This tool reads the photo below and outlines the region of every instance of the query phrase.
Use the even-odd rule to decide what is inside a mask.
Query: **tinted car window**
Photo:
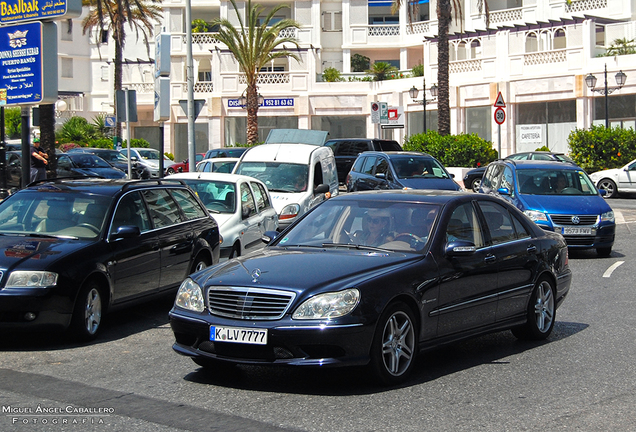
[[[262,189],[260,188],[258,183],[252,182],[251,181],[251,186],[255,196],[257,208],[258,208],[259,212],[264,210],[266,207],[266,199]]]
[[[376,168],[376,174],[383,174],[388,175],[389,169],[388,170],[389,165],[388,161],[384,158],[379,158],[379,160],[378,164]]]
[[[206,214],[200,206],[195,199],[188,191],[180,190],[171,190],[171,193],[181,208],[187,219],[191,220],[203,217],[206,217]]]
[[[393,141],[378,141],[377,143],[380,151],[401,151],[402,149],[400,145],[397,142]]]
[[[115,233],[120,226],[137,226],[141,232],[149,231],[150,227],[149,218],[142,200],[138,192],[133,192],[125,195],[118,204],[111,227],[111,233]]]
[[[241,203],[243,211],[247,208],[249,211],[249,216],[256,214],[256,209],[254,199],[248,185],[245,183],[240,184],[241,199]]]
[[[373,173],[373,169],[376,161],[376,157],[367,157],[362,168],[361,172],[365,174],[372,175]]]
[[[487,169],[482,179],[482,186],[487,188],[494,189],[494,190],[498,189],[499,179],[503,166],[499,164],[490,164]]]
[[[490,235],[493,244],[498,244],[513,240],[517,237],[508,210],[498,204],[490,202],[483,201],[478,203],[481,210],[484,215]]]
[[[345,141],[340,143],[338,150],[337,156],[356,156],[361,153],[370,149],[368,145],[367,142],[361,141],[363,142],[357,141]]]
[[[509,192],[513,193],[514,189],[514,183],[513,174],[512,170],[508,167],[504,167],[504,171],[502,176],[501,178],[500,187],[503,188],[507,188]]]
[[[165,227],[182,222],[178,207],[166,190],[154,189],[141,191],[144,197],[148,206],[152,222],[156,228]]]
[[[354,163],[351,169],[355,172],[362,172],[362,169],[364,162],[367,158],[365,157],[358,157]]]
[[[529,238],[530,234],[526,228],[519,220],[516,216],[512,215],[513,224],[515,228],[516,234],[518,239]]]
[[[467,241],[471,242],[477,247],[482,247],[484,244],[483,236],[477,215],[471,203],[467,203],[459,206],[454,210],[447,226],[446,233],[447,241]]]

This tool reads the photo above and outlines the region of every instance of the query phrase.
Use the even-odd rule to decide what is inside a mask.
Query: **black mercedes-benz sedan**
[[[4,332],[23,330],[71,329],[80,339],[88,340],[94,338],[101,327],[103,313],[109,310],[134,304],[162,294],[174,293],[188,274],[219,261],[219,234],[217,224],[194,193],[186,185],[173,181],[151,181],[88,179],[79,180],[59,179],[36,183],[12,195],[0,204],[0,329]]]
[[[420,190],[392,190],[345,194],[328,200],[277,236],[261,251],[208,268],[187,277],[180,287],[169,319],[176,339],[172,349],[204,367],[232,364],[320,366],[368,365],[383,384],[394,384],[407,378],[420,351],[475,335],[511,329],[517,337],[536,340],[548,338],[554,326],[557,307],[563,302],[571,283],[567,246],[562,235],[542,230],[516,208],[495,197],[464,192]]]

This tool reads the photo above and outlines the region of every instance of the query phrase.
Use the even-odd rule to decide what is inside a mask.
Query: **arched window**
[[[457,60],[466,60],[467,58],[466,42],[464,41],[460,41],[457,46]]]
[[[209,59],[204,58],[199,61],[198,74],[198,82],[208,82],[212,81],[211,72],[211,64]]]
[[[566,34],[564,29],[558,29],[554,34],[553,45],[553,49],[565,49],[567,45],[566,40]]]
[[[471,41],[470,48],[470,58],[473,59],[481,58],[481,54],[482,54],[481,48],[480,41],[476,39],[475,39]]]
[[[457,43],[455,42],[451,42],[449,45],[449,61],[454,61],[458,60],[457,55]]]
[[[528,53],[538,52],[538,41],[536,33],[529,33],[526,35],[525,52]]]

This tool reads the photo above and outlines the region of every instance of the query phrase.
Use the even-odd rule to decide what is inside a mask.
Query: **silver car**
[[[194,173],[180,173],[168,176],[168,178],[182,180],[196,193],[219,225],[221,247],[220,252],[221,258],[232,258],[265,247],[261,239],[266,231],[276,231],[278,227],[278,216],[276,211],[273,207],[269,191],[263,182],[248,176],[219,173],[198,172]]]

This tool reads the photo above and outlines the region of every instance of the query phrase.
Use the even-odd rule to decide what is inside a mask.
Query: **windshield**
[[[243,162],[238,167],[236,174],[241,174],[259,179],[265,183],[270,192],[281,192],[294,193],[306,191],[308,182],[308,165],[273,162]]]
[[[80,168],[109,168],[111,167],[106,161],[99,157],[91,154],[73,154],[69,156],[74,163]]]
[[[110,162],[114,162],[127,163],[128,160],[126,156],[123,155],[117,151],[113,150],[114,151],[101,151],[97,153],[96,154],[96,155],[105,160]]]
[[[391,162],[395,169],[398,178],[432,178],[449,179],[449,176],[441,164],[437,160],[430,157],[422,156],[405,156],[391,156]]]
[[[4,234],[31,235],[47,235],[58,237],[85,238],[89,239],[96,238],[102,230],[111,200],[105,197],[99,197],[92,194],[76,193],[53,193],[46,191],[16,193],[0,204],[0,233]]]
[[[199,197],[208,210],[220,213],[234,213],[236,208],[236,187],[234,183],[207,180],[191,179],[182,179]]]
[[[138,149],[137,151],[141,157],[142,158],[146,160],[159,160],[159,151],[151,149]]]
[[[278,238],[273,245],[283,247],[297,247],[301,246],[318,247],[342,247],[352,249],[380,249],[392,251],[423,251],[427,246],[432,228],[439,212],[439,206],[413,202],[380,202],[372,200],[366,201],[340,199],[326,201],[309,214],[283,236]]]
[[[597,191],[591,180],[583,170],[557,170],[535,169],[517,169],[517,182],[520,194],[545,195],[596,195]]]

